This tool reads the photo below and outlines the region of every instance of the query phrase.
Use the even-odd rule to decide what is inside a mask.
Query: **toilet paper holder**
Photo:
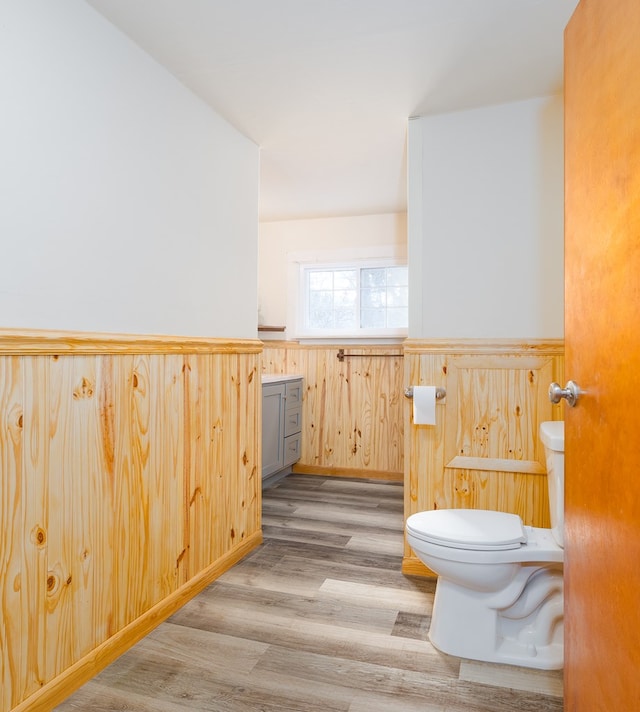
[[[446,389],[440,387],[436,387],[435,396],[437,400],[443,400],[446,396]],[[404,392],[404,396],[408,398],[413,398],[413,388],[414,387],[410,386],[405,388]]]

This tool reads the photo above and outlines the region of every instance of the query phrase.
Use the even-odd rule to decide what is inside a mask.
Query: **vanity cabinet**
[[[300,376],[263,376],[262,383],[262,475],[263,483],[272,482],[288,474],[291,470],[291,466],[300,458],[301,444],[302,382]]]

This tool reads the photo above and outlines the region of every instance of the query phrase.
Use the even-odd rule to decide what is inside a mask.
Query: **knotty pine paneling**
[[[550,527],[544,450],[539,438],[539,426],[544,420],[563,419],[563,406],[552,406],[546,392],[551,381],[563,382],[563,344],[559,341],[544,342],[411,340],[404,343],[404,364],[406,385],[434,385],[446,388],[446,399],[436,405],[436,426],[413,425],[411,402],[405,403],[405,518],[418,511],[446,508],[465,508],[488,509],[518,513],[527,525]],[[427,573],[406,542],[403,569],[408,573]]]
[[[548,384],[554,380],[563,383],[563,343],[559,341],[408,340],[397,346],[368,345],[355,348],[344,346],[346,353],[355,355],[340,362],[336,355],[341,345],[307,345],[294,342],[265,342],[263,351],[262,373],[296,374],[304,377],[302,456],[297,471],[353,476],[393,478],[404,472],[405,517],[422,510],[451,507],[484,508],[519,513],[528,525],[549,526],[547,485],[543,451],[538,435],[541,421],[562,418],[562,406],[551,406],[547,396]],[[403,397],[405,385],[432,385],[445,387],[448,397],[437,405],[436,426],[415,426],[412,421],[412,401]],[[407,573],[427,573],[406,545],[403,567]]]
[[[28,332],[0,332],[0,587],[2,623],[0,630],[0,710],[46,710],[103,667],[261,540],[261,495],[259,431],[261,392],[259,369],[261,342],[153,337],[128,337]]]
[[[403,381],[402,346],[372,345],[353,347],[341,345],[307,345],[294,342],[269,342],[264,343],[262,371],[267,374],[294,374],[303,376],[302,443],[300,460],[295,467],[294,471],[372,478],[401,479],[404,467]],[[339,348],[344,348],[347,355],[342,362],[337,357]]]

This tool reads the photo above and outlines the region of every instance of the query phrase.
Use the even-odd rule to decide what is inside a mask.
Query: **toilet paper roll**
[[[413,386],[413,420],[414,424],[419,424],[432,425],[436,424],[436,386]]]

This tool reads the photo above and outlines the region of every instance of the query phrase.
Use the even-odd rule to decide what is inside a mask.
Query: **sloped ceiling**
[[[272,220],[395,212],[406,210],[406,132],[408,117],[446,112],[546,95],[562,91],[563,31],[578,0],[86,0],[91,5],[261,148],[260,219]]]

